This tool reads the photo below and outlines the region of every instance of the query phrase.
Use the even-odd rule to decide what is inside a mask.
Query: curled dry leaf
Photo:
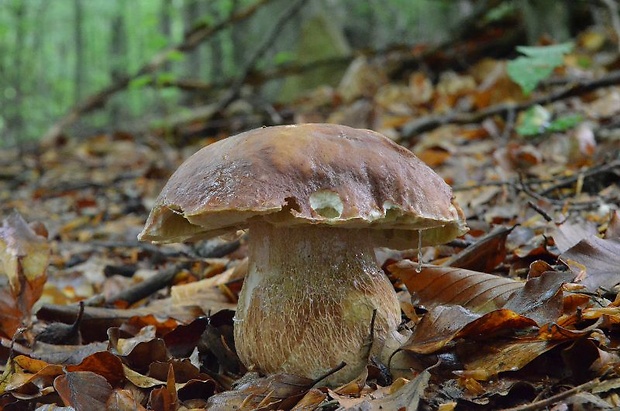
[[[9,338],[13,336],[22,323],[29,324],[31,320],[31,311],[33,306],[42,294],[45,283],[47,279],[46,272],[50,251],[49,245],[46,239],[35,232],[16,211],[3,221],[3,225],[0,229],[0,259],[2,264],[0,271],[7,275],[10,287],[6,289],[0,289],[0,332]]]
[[[420,272],[416,272],[417,264],[408,260],[404,260],[388,266],[389,271],[395,276],[403,281],[409,291],[419,304],[429,308],[447,304],[464,306],[472,312],[485,313],[503,306],[511,295],[517,290],[523,287],[523,283],[518,281],[494,275],[452,267],[424,266]]]

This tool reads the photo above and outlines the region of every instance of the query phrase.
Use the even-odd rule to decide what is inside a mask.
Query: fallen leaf
[[[595,291],[600,288],[608,290],[620,283],[620,238],[602,239],[596,236],[591,236],[584,239],[560,255],[560,260],[565,263],[570,260],[575,261],[583,265],[586,269],[586,275],[582,283],[590,290]]]
[[[562,286],[567,283],[573,280],[574,274],[565,272],[550,271],[544,273],[539,277],[532,278],[528,279],[522,288],[516,291],[511,296],[505,304],[504,308],[512,310],[535,321],[539,326],[556,321],[563,311],[563,301]]]
[[[508,228],[501,226],[496,226],[489,233],[478,239],[472,244],[442,263],[443,266],[447,266],[460,268],[487,273],[490,272],[503,262],[506,256],[506,241],[507,237],[512,231],[514,227]]]
[[[484,313],[502,307],[511,295],[517,290],[523,287],[523,283],[515,280],[494,275],[452,267],[424,266],[421,271],[417,272],[417,264],[406,259],[388,266],[388,270],[404,282],[416,302],[430,309],[439,305],[460,305],[467,308],[473,312]]]
[[[0,229],[0,259],[2,263],[2,271],[9,279],[10,289],[0,289],[0,331],[9,338],[13,337],[15,333],[22,325],[28,327],[32,321],[31,316],[32,308],[42,294],[47,277],[46,272],[49,259],[50,249],[47,240],[32,229],[17,212],[13,212],[3,221],[3,225]]]
[[[112,393],[112,388],[105,378],[93,372],[87,371],[78,371],[74,372],[68,372],[58,377],[54,381],[54,387],[62,399],[65,405],[70,406],[77,410],[102,411],[107,411],[107,403],[108,399]]]

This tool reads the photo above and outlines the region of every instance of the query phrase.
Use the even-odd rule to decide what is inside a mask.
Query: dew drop
[[[422,258],[422,230],[418,230],[418,263],[416,268],[416,272],[419,273],[422,271],[422,263],[423,265]]]

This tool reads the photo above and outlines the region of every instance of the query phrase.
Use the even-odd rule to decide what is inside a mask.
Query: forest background
[[[79,119],[69,131],[73,135],[84,136],[103,130],[143,131],[152,126],[176,125],[184,115],[191,121],[193,109],[217,98],[219,92],[248,71],[261,73],[280,68],[273,81],[262,80],[251,92],[270,102],[289,102],[303,91],[319,85],[337,85],[349,61],[362,54],[371,55],[438,44],[458,36],[469,19],[495,6],[495,11],[486,17],[500,21],[516,10],[523,14],[522,29],[508,35],[511,45],[534,43],[546,32],[557,42],[568,40],[575,31],[595,18],[606,21],[607,7],[596,1],[549,1],[393,0],[389,1],[325,0],[300,2],[300,11],[293,13],[273,34],[275,18],[285,12],[291,3],[284,0],[269,1],[252,16],[235,24],[226,24],[203,41],[185,43],[189,35],[209,26],[225,22],[253,3],[246,0],[125,0],[103,1],[77,0],[54,1],[40,0],[2,0],[0,4],[0,134],[3,145],[41,138],[54,122],[86,99],[112,84],[127,81],[121,88],[92,109],[90,115]],[[493,54],[514,52],[514,48],[498,48]],[[148,63],[157,65],[157,70],[144,69]],[[303,77],[292,75],[300,71],[306,72]],[[318,63],[318,68],[311,69],[311,63]]]

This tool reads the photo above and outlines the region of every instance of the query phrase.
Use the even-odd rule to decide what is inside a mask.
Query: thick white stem
[[[253,222],[250,226],[249,257],[249,271],[239,298],[235,324],[235,342],[238,354],[246,366],[268,374],[282,372],[316,378],[344,362],[348,366],[332,376],[328,383],[335,384],[347,382],[358,375],[366,364],[371,349],[370,332],[373,311],[377,309],[371,353],[378,354],[386,340],[397,338],[396,329],[400,321],[400,308],[392,285],[377,265],[372,244],[364,231],[321,226],[277,227],[264,222]]]

